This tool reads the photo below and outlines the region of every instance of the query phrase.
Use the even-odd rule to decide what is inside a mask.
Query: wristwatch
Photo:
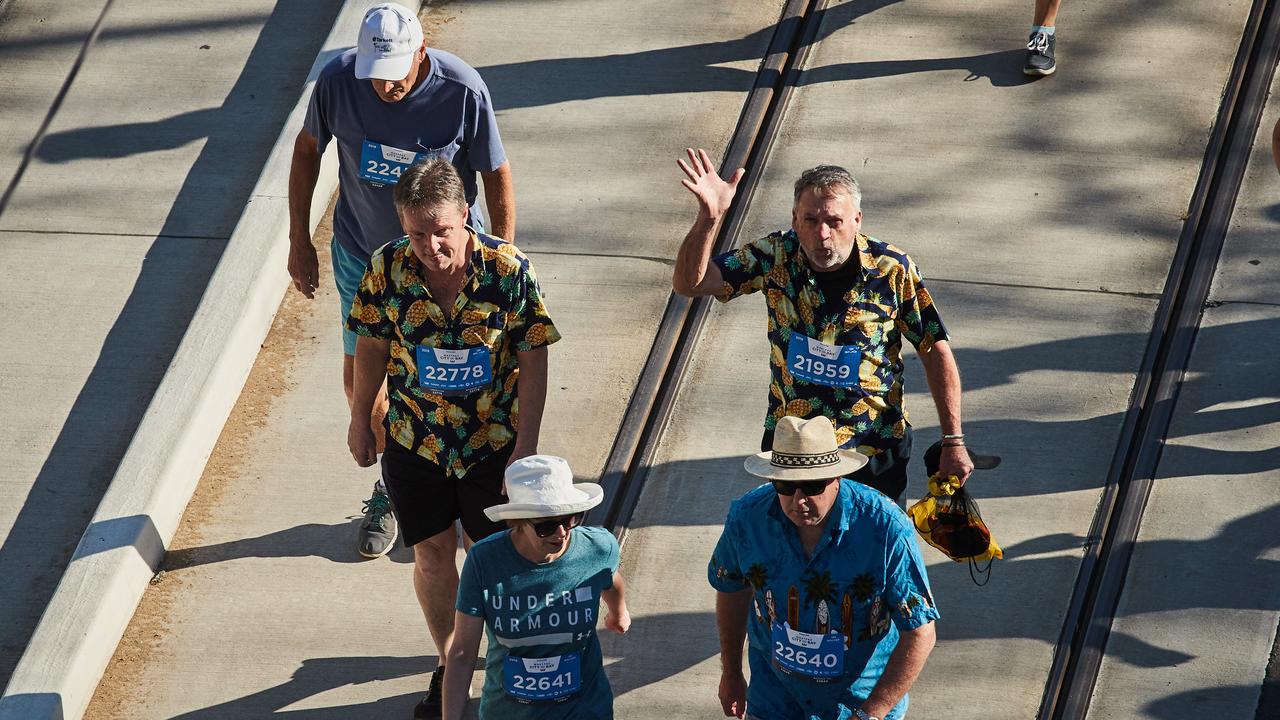
[[[853,712],[857,720],[881,720],[875,716],[870,715],[864,711],[860,708],[854,708]]]

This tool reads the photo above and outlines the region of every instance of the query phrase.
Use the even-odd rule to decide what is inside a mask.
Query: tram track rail
[[[1087,537],[1085,551],[1044,692],[1037,720],[1086,720],[1140,527],[1174,412],[1178,391],[1186,371],[1273,77],[1280,54],[1280,14],[1276,0],[1255,0],[1245,24],[1239,49],[1232,66],[1155,317],[1095,518]],[[1280,707],[1264,707],[1266,698],[1257,710],[1257,719],[1280,717]]]
[[[686,298],[673,293],[668,300],[657,333],[599,480],[608,501],[592,510],[586,522],[608,528],[622,543],[654,458],[662,432],[671,414],[680,383],[690,363],[697,340],[709,314],[712,298]],[[717,236],[713,252],[720,253],[732,248],[736,243],[790,99],[830,0],[787,0],[722,160],[720,171],[725,176],[742,166],[747,171]]]

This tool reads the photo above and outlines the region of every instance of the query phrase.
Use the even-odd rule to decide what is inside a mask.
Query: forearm
[[[385,380],[390,345],[389,341],[362,336],[358,336],[353,364],[353,394],[351,408],[353,422],[361,421],[370,422],[373,408]]]
[[[752,590],[747,588],[733,593],[717,592],[716,599],[716,616],[718,632],[720,641],[722,673],[741,673],[744,646],[746,639],[746,627]]]
[[[459,612],[455,612],[455,635],[445,660],[445,677],[442,684],[442,716],[444,720],[462,720],[469,693],[471,676],[475,663],[483,621],[479,618]]]
[[[925,372],[927,382],[937,410],[941,430],[944,435],[962,434],[961,398],[962,394],[960,374],[948,342],[944,341],[937,341],[926,351],[919,353]]]
[[[321,156],[314,138],[302,130],[295,141],[288,186],[288,200],[291,242],[310,241],[310,226],[312,202],[320,170]]]
[[[483,182],[487,206],[489,210],[491,223],[490,234],[514,242],[516,214],[514,189],[509,161],[505,163],[496,170],[481,174]]]
[[[519,408],[517,434],[517,443],[533,451],[537,447],[540,434],[540,428],[545,406],[548,370],[548,348],[544,346],[528,352],[518,352],[519,375],[517,385]]]
[[[673,288],[677,294],[691,297],[706,292],[700,292],[700,287],[707,276],[713,249],[714,240],[722,218],[712,215],[703,207],[693,225],[686,235],[678,251],[673,277]]]
[[[621,615],[626,611],[625,596],[625,587],[622,578],[619,574],[615,573],[613,580],[613,586],[606,590],[602,594],[602,598],[609,613],[613,615]]]
[[[914,683],[934,646],[936,638],[934,624],[931,622],[914,630],[901,634],[898,644],[891,655],[883,673],[867,700],[861,707],[867,714],[882,718],[896,706]]]

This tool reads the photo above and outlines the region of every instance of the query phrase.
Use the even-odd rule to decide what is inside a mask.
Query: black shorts
[[[476,541],[505,528],[505,523],[490,521],[483,509],[507,502],[502,492],[505,467],[514,448],[511,444],[470,468],[463,478],[447,476],[442,467],[406,449],[392,439],[382,456],[381,470],[404,546],[410,547],[450,528],[459,519],[469,539]]]
[[[874,457],[870,458],[867,464],[847,477],[880,491],[895,502],[899,502],[908,482],[907,469],[911,456],[912,440],[912,432],[909,425],[895,447],[881,451]],[[761,443],[761,452],[771,451],[774,431],[765,429]]]

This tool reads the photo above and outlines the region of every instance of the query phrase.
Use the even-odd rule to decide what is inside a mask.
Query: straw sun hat
[[[832,423],[827,417],[821,416],[806,420],[788,415],[779,420],[776,426],[771,451],[759,453],[745,459],[744,468],[753,475],[774,480],[793,481],[820,480],[846,476],[863,467],[868,461],[867,457],[854,451],[839,448]]]
[[[603,497],[603,489],[596,483],[573,483],[573,474],[566,460],[552,455],[533,455],[513,462],[505,471],[504,480],[508,502],[485,509],[485,514],[493,521],[554,517],[573,514],[587,510],[599,504]]]

